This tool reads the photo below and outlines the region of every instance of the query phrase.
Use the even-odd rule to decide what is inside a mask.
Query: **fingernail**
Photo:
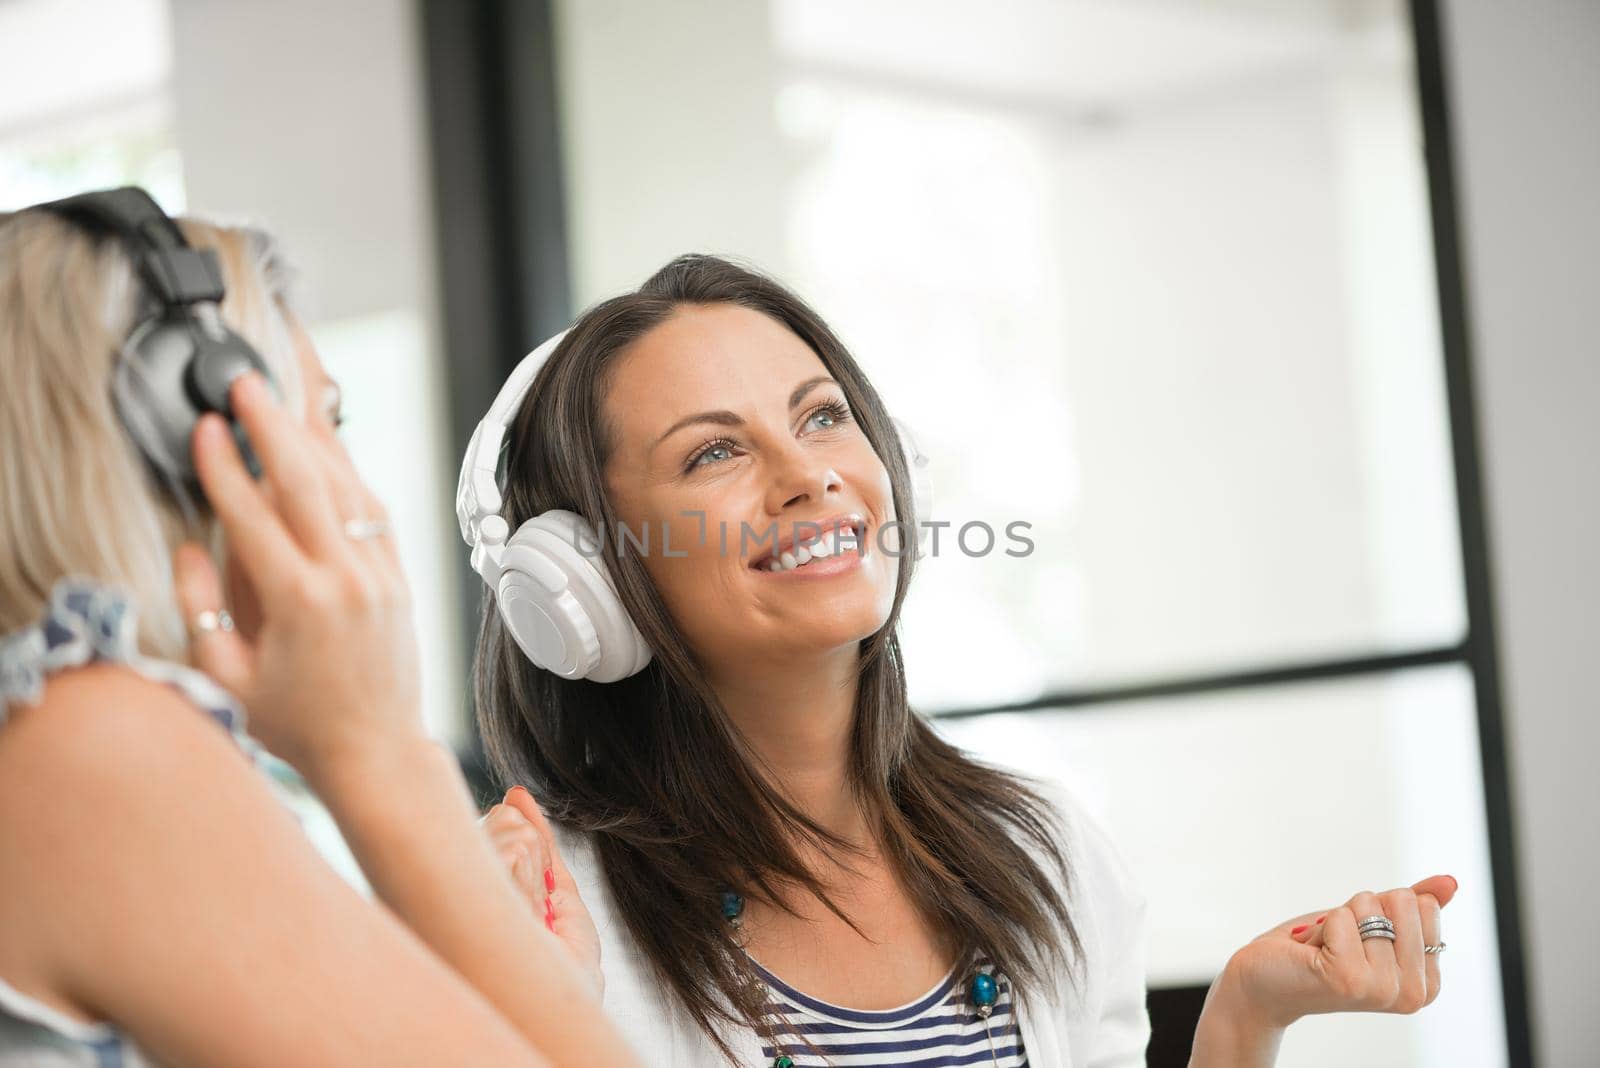
[[[1326,917],[1319,917],[1316,921],[1317,924],[1323,924]]]
[[[547,898],[545,904],[546,920],[548,924],[553,924],[555,917],[555,910],[552,901]]]
[[[546,868],[544,872],[544,882],[547,892],[553,892],[555,888],[555,877],[553,873],[553,868]]]
[[[547,913],[545,919],[546,926],[549,930],[554,931],[554,918],[552,914]]]
[[[1307,930],[1309,925],[1300,925],[1295,927],[1290,931],[1291,935],[1298,935],[1304,931]]]
[[[1446,878],[1450,879],[1453,891],[1459,888],[1459,883],[1455,877],[1447,874]]]

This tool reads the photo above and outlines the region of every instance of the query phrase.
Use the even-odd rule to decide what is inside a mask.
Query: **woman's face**
[[[603,405],[614,437],[605,475],[609,500],[634,539],[650,534],[643,562],[691,649],[707,667],[788,658],[799,652],[823,652],[857,642],[882,628],[892,607],[899,559],[879,546],[878,531],[895,517],[889,474],[847,407],[843,391],[808,345],[781,323],[747,307],[717,304],[684,306],[620,355]],[[859,545],[789,570],[772,571],[759,562],[777,548],[803,547],[842,518],[855,526]],[[838,535],[821,535],[829,548]]]
[[[284,312],[294,342],[301,386],[299,396],[285,396],[284,401],[290,411],[298,413],[308,433],[322,446],[339,448],[336,432],[341,421],[341,394],[338,384],[327,374],[306,331],[292,314]],[[248,638],[255,634],[260,621],[259,601],[239,566],[230,556],[224,568],[224,579],[230,611],[242,633]]]

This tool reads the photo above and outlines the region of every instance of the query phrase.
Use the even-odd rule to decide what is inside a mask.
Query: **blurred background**
[[[395,517],[420,612],[429,724],[482,780],[465,679],[480,591],[455,532],[451,503],[461,447],[510,366],[590,303],[629,289],[681,251],[732,253],[776,274],[819,307],[931,454],[942,545],[908,598],[903,629],[913,701],[963,747],[1073,789],[1111,829],[1151,900],[1152,1065],[1182,1064],[1204,989],[1233,949],[1285,916],[1443,871],[1463,885],[1446,918],[1445,993],[1421,1015],[1314,1017],[1290,1030],[1284,1066],[1596,1064],[1593,790],[1586,766],[1600,739],[1588,652],[1597,579],[1579,563],[1600,527],[1594,482],[1596,184],[1600,182],[1600,3],[1470,0],[636,0],[0,0],[0,210],[126,181],[145,184],[169,211],[254,220],[277,233],[300,268],[312,336],[345,394],[345,441]],[[1033,554],[968,556],[953,543],[958,526],[1029,522]],[[330,824],[312,822],[329,855],[357,880]]]

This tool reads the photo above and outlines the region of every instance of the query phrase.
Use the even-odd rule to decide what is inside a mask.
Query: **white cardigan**
[[[1150,1030],[1145,998],[1145,902],[1112,842],[1072,796],[1056,789],[1050,796],[1063,820],[1064,848],[1074,876],[1067,902],[1084,947],[1087,977],[1076,985],[1063,976],[1058,997],[1050,1001],[1037,994],[1017,1007],[1018,1020],[1030,1068],[1127,1068],[1144,1065]],[[685,1015],[675,1009],[618,916],[588,835],[556,828],[558,846],[599,929],[605,986],[604,1008],[648,1064],[668,1068],[710,1068],[728,1063]],[[733,1068],[760,1068],[766,1064],[757,1036],[746,1030],[732,1033],[739,1058]]]

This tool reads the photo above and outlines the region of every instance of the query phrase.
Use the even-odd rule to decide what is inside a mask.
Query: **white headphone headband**
[[[462,536],[469,547],[477,549],[483,520],[499,514],[503,499],[497,478],[499,458],[505,434],[520,407],[538,371],[568,332],[569,327],[544,342],[519,362],[500,389],[488,411],[474,430],[466,450],[458,482],[456,510]]]

